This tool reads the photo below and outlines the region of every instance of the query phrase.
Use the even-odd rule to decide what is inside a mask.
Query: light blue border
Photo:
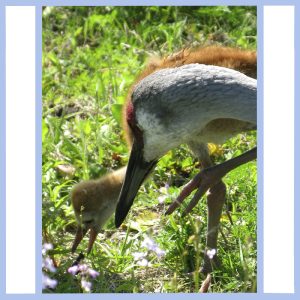
[[[82,6],[117,5],[121,6],[130,5],[183,5],[183,0],[156,0],[148,1],[142,0],[124,1],[111,0],[107,1],[85,0],[0,0],[0,41],[1,45],[0,60],[1,71],[0,76],[0,96],[2,101],[5,97],[5,5],[36,6],[36,80],[37,84],[36,95],[36,202],[36,252],[37,256],[36,265],[36,295],[5,295],[5,246],[5,222],[5,116],[5,101],[0,102],[0,123],[1,127],[0,136],[1,164],[0,173],[1,185],[0,193],[2,206],[0,215],[1,219],[1,247],[0,295],[6,298],[15,299],[21,297],[21,299],[44,298],[66,299],[87,297],[91,299],[98,299],[103,296],[107,299],[114,299],[118,298],[127,299],[152,297],[170,299],[185,297],[193,298],[200,297],[231,299],[236,297],[251,298],[264,298],[273,299],[298,298],[300,286],[299,270],[300,266],[299,256],[300,250],[299,244],[300,222],[299,214],[300,208],[299,200],[295,202],[295,294],[262,294],[263,286],[262,282],[263,272],[263,185],[263,113],[263,5],[295,5],[295,18],[296,22],[295,31],[295,43],[296,49],[295,53],[300,52],[299,42],[300,20],[300,7],[297,0],[288,1],[280,0],[271,0],[257,1],[253,0],[243,1],[236,1],[190,0],[184,1],[184,6],[195,5],[257,5],[258,11],[258,114],[258,219],[258,289],[256,294],[241,293],[231,294],[162,294],[83,294],[41,294],[41,255],[41,213],[41,122],[42,100],[41,79],[42,74],[41,59],[42,55],[41,38],[41,9],[42,5],[59,6]],[[300,106],[300,87],[295,85],[295,105],[295,153],[300,153],[300,122],[299,118]],[[300,199],[300,189],[296,183],[300,181],[300,157],[295,155],[295,199]],[[295,84],[299,79],[299,73],[300,67],[297,55],[295,65]],[[280,273],[280,264],[284,256],[278,260],[278,276],[285,276]],[[284,161],[284,156],[277,161]]]

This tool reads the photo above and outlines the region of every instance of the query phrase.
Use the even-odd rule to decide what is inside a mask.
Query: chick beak
[[[89,240],[88,244],[87,253],[88,255],[91,251],[94,243],[96,239],[98,234],[98,230],[97,229],[93,227],[84,229],[80,226],[78,226],[75,236],[75,238],[72,247],[72,253],[74,253],[84,237],[89,230],[90,232]]]
[[[141,185],[147,176],[157,163],[157,160],[153,160],[149,162],[145,161],[143,157],[143,146],[134,141],[131,152],[124,182],[122,187],[117,206],[115,216],[115,223],[116,227],[120,226],[126,217],[132,204],[135,197]]]

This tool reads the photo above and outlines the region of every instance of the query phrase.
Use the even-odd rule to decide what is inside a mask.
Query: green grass
[[[128,153],[120,125],[120,111],[128,89],[145,65],[149,55],[166,55],[187,47],[214,43],[250,49],[256,49],[256,7],[65,7],[48,7],[43,10],[43,126],[42,136],[43,148],[43,241],[53,243],[54,249],[48,252],[57,265],[57,272],[50,275],[59,281],[54,293],[81,293],[80,280],[66,273],[76,256],[69,254],[76,225],[69,196],[72,186],[83,179],[96,178],[127,163]],[[186,145],[166,153],[159,163],[152,176],[141,189],[124,226],[119,229],[114,228],[113,219],[108,222],[105,229],[96,242],[91,254],[84,261],[101,274],[93,282],[93,292],[198,292],[201,281],[198,271],[205,243],[206,221],[206,199],[202,199],[189,216],[181,218],[183,207],[170,216],[164,216],[165,211],[187,181],[197,172],[197,161],[190,154]],[[256,292],[256,162],[251,162],[233,171],[224,178],[227,188],[227,199],[221,221],[221,233],[219,237],[219,255],[222,263],[221,268],[213,273],[211,292]],[[238,155],[256,144],[256,136],[253,132],[239,135],[220,147],[213,157],[217,163]],[[145,236],[153,237],[160,247],[166,251],[166,256],[159,260],[152,252],[147,257],[153,264],[149,267],[140,267],[134,260],[131,253],[145,251],[141,245]],[[165,203],[159,204],[157,198],[163,194],[160,190],[167,182],[170,186]],[[79,250],[84,250],[87,244],[86,240]]]

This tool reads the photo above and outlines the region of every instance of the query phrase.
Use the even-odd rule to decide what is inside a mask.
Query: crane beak
[[[90,253],[94,243],[96,239],[98,234],[98,230],[97,229],[93,227],[85,229],[84,229],[80,226],[78,226],[75,236],[75,237],[71,250],[73,254],[76,250],[81,241],[88,231],[90,231],[89,241],[88,245],[87,254],[89,254]]]
[[[143,146],[134,141],[131,152],[128,165],[126,172],[125,178],[118,201],[115,216],[115,223],[116,227],[120,226],[126,217],[128,213],[136,195],[140,187],[147,176],[157,163],[157,160],[155,160],[148,162],[144,160],[143,155]]]

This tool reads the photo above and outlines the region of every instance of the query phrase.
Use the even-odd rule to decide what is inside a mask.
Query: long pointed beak
[[[89,241],[88,245],[87,254],[89,254],[97,237],[98,233],[98,231],[93,227],[89,228],[91,229],[82,229],[81,226],[78,226],[75,236],[75,238],[71,250],[73,254],[76,250],[81,241],[88,231],[89,230],[90,232]]]
[[[139,145],[134,141],[131,152],[127,169],[125,178],[118,201],[115,216],[115,223],[116,227],[120,226],[126,217],[128,213],[136,195],[140,187],[147,176],[157,163],[157,160],[146,162],[143,157],[143,147]]]

